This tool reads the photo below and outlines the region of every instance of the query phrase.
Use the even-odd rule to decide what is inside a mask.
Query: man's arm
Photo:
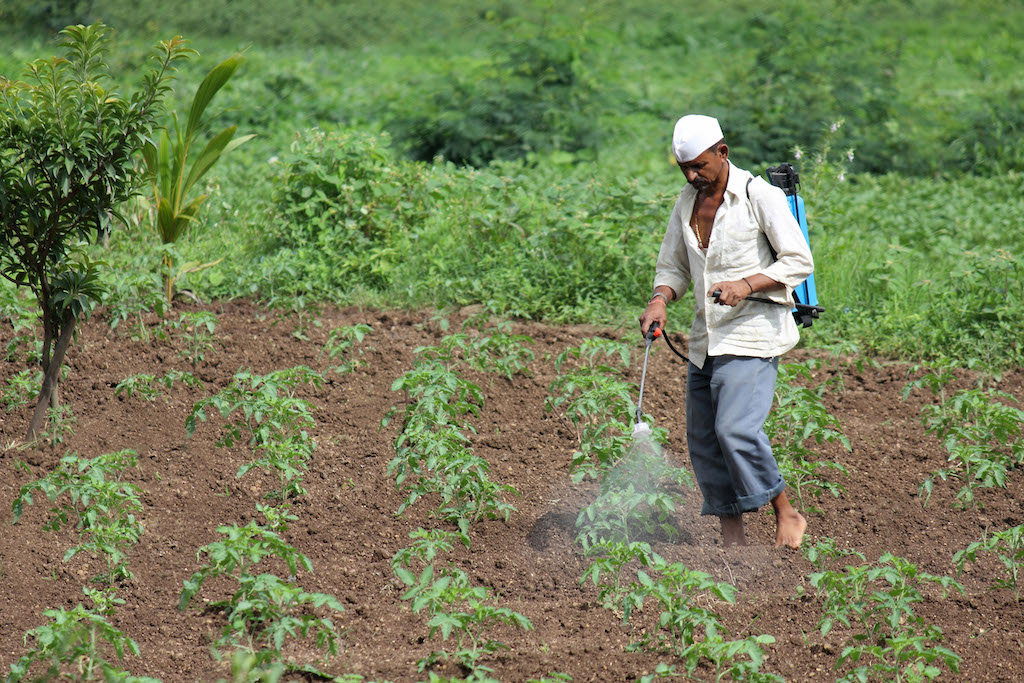
[[[734,306],[746,297],[758,292],[774,289],[784,285],[795,288],[813,272],[813,262],[809,247],[800,227],[792,213],[785,195],[782,190],[766,183],[753,182],[750,187],[752,204],[757,218],[776,255],[776,260],[761,272],[752,274],[735,281],[724,281],[713,284],[706,295],[711,298],[716,290],[720,290],[719,303]]]
[[[684,201],[681,193],[673,208],[657,259],[653,293],[644,312],[640,318],[641,330],[645,335],[651,323],[656,322],[664,329],[667,322],[667,303],[678,297],[677,292],[685,293],[689,285],[691,277],[680,208]]]

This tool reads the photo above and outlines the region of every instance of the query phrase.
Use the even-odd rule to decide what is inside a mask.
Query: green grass
[[[906,7],[886,3],[730,2],[728,13],[716,8],[669,8],[643,0],[621,3],[497,5],[481,13],[474,3],[450,0],[438,5],[347,3],[320,15],[268,5],[259,19],[225,34],[218,2],[137,9],[122,0],[97,0],[92,7],[122,30],[109,60],[119,82],[131,82],[152,39],[183,31],[201,55],[181,69],[169,104],[180,112],[208,68],[241,49],[248,61],[218,96],[219,126],[239,124],[239,135],[258,134],[204,178],[211,199],[179,248],[181,260],[220,264],[187,276],[180,285],[206,298],[302,296],[344,304],[447,308],[480,302],[496,313],[556,321],[585,320],[630,325],[649,295],[653,261],[681,178],[667,151],[672,122],[685,111],[704,110],[722,118],[737,165],[758,172],[803,150],[800,162],[824,317],[803,335],[807,345],[855,344],[866,352],[909,358],[951,357],[1000,365],[1021,363],[1022,307],[1018,270],[1024,239],[1017,228],[1024,213],[1023,87],[1024,8],[983,0],[968,11],[951,0],[923,0]],[[406,155],[409,115],[424,116],[425,131],[442,127],[470,149],[488,148],[523,158],[470,170],[443,162],[411,162]],[[137,226],[115,233],[103,255],[118,270],[158,273],[160,256],[142,204],[136,208]],[[6,40],[0,74],[17,76],[26,60],[54,53],[45,34],[21,33]],[[366,143],[341,167],[314,148],[312,128],[331,132],[336,140],[369,140],[390,130],[399,135]],[[317,189],[293,173],[301,161],[327,173],[325,202],[311,203]],[[111,303],[142,295],[150,280],[112,280]],[[684,331],[691,315],[686,304],[672,307],[672,329]],[[518,119],[547,111],[528,131],[516,128]],[[353,190],[349,181],[361,172],[371,181]],[[446,92],[459,105],[448,111],[437,92]],[[526,95],[521,111],[503,92]],[[295,211],[323,216],[307,226]],[[29,12],[16,3],[5,18]]]

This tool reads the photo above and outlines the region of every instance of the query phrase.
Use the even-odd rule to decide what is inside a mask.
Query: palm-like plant
[[[229,80],[244,60],[241,55],[235,55],[213,68],[202,81],[193,99],[186,124],[183,128],[175,112],[171,128],[160,130],[156,144],[148,141],[143,149],[143,156],[151,178],[155,213],[154,225],[164,245],[174,245],[194,220],[208,195],[191,196],[194,186],[221,157],[254,137],[252,133],[235,139],[237,126],[230,126],[213,135],[189,165],[191,152],[201,136],[209,128],[214,116],[204,116],[207,108],[216,94]],[[186,273],[210,266],[217,262],[201,265],[190,263],[175,273],[172,252],[164,251],[165,289],[168,304],[173,300],[175,279]]]

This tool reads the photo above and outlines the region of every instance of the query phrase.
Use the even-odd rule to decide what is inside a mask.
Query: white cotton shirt
[[[690,222],[697,191],[690,184],[683,188],[673,208],[657,261],[654,286],[669,285],[680,299],[693,281],[694,285],[694,317],[689,344],[689,360],[702,369],[707,356],[733,355],[755,357],[775,357],[793,348],[799,340],[799,332],[791,312],[794,302],[791,291],[812,273],[813,263],[809,247],[782,191],[757,176],[749,185],[749,201],[747,195],[748,181],[753,175],[729,162],[729,175],[723,202],[716,214],[707,249],[700,248]],[[706,294],[714,283],[725,281],[736,281],[760,273],[784,285],[755,294],[785,304],[781,306],[744,300],[734,307],[718,304]],[[773,258],[769,243],[775,248],[777,256]]]

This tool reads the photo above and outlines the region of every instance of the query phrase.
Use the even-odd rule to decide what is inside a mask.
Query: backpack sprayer
[[[771,184],[782,189],[786,196],[791,212],[798,223],[805,240],[810,245],[803,198],[799,196],[799,175],[790,163],[783,163],[778,166],[768,168],[767,173]],[[809,328],[825,309],[819,305],[813,272],[808,278],[794,288],[793,293],[795,305],[792,312],[797,325]],[[785,304],[763,297],[749,296],[744,300],[762,303],[784,306]],[[717,304],[720,293],[720,289],[712,293]],[[774,248],[769,244],[773,257],[777,256]],[[748,199],[749,197],[749,180],[748,182]]]
[[[767,173],[771,184],[782,189],[787,198],[791,212],[798,223],[806,242],[810,245],[803,198],[799,196],[799,177],[795,168],[789,163],[783,163],[778,166],[768,168]],[[825,309],[818,302],[813,273],[793,290],[795,305],[791,312],[798,325],[809,328]],[[676,349],[667,334],[663,335],[657,323],[652,323],[648,329],[645,339],[645,352],[633,436],[634,440],[651,438],[651,431],[649,425],[643,421],[642,404],[647,365],[650,349],[655,339],[663,336],[672,351],[685,362],[689,363],[688,358]],[[787,305],[762,297],[748,296],[744,300],[782,306]],[[721,291],[716,289],[713,295],[717,303]],[[772,248],[773,258],[776,251]]]

